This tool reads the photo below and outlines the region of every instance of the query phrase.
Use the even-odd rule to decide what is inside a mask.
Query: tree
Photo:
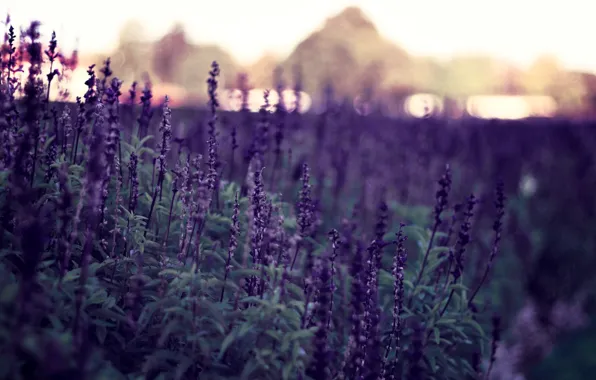
[[[558,108],[559,114],[567,116],[571,116],[576,115],[585,111],[586,103],[589,93],[586,85],[579,74],[577,73],[561,71],[555,75],[548,85],[547,90],[547,94],[552,96],[555,100]]]
[[[209,75],[210,66],[213,61],[217,61],[221,71],[220,77],[218,78],[219,88],[228,88],[230,83],[234,85],[238,70],[238,66],[230,54],[223,49],[214,45],[205,45],[201,46],[195,45],[190,45],[186,56],[178,64],[174,78],[176,83],[180,84],[190,93],[199,97],[206,96],[207,92],[207,85],[206,81]]]
[[[136,20],[130,20],[124,25],[119,34],[119,43],[114,55],[114,62],[115,64],[113,68],[116,74],[123,79],[128,80],[139,80],[142,74],[151,71],[150,59],[151,55],[151,46],[145,39],[146,34],[143,24]]]
[[[478,95],[494,93],[498,86],[498,74],[496,62],[491,57],[478,55],[479,56],[463,56],[457,57],[448,62],[445,69],[445,80],[443,85],[445,93],[452,96],[463,96]]]
[[[376,78],[374,83],[377,88],[408,84],[411,64],[409,55],[402,49],[384,39],[373,24],[362,11],[354,7],[350,7],[339,14],[327,20],[321,29],[313,33],[300,43],[283,64],[284,72],[291,73],[293,68],[297,65],[306,73],[304,80],[304,89],[311,94],[320,94],[323,90],[324,83],[328,80],[333,83],[339,97],[348,97],[352,98],[360,94],[364,88],[370,87],[371,78]]]
[[[190,48],[183,25],[177,22],[170,31],[154,44],[153,65],[153,69],[160,80],[166,82],[180,85],[184,85],[184,79],[178,75],[181,62],[187,59]]]
[[[563,71],[560,62],[555,56],[548,55],[544,55],[537,58],[523,76],[522,84],[526,92],[530,94],[541,95],[549,94],[550,88],[554,82],[558,74]]]
[[[559,114],[570,116],[584,111],[584,109],[589,91],[582,77],[576,73],[569,72],[565,71],[562,65],[555,56],[545,55],[538,58],[526,72],[523,83],[525,88],[528,93],[542,95],[551,95],[556,101]]]
[[[517,95],[524,94],[526,89],[524,88],[523,79],[523,71],[511,65],[505,65],[502,72],[501,76],[500,85],[498,89],[498,93],[502,94],[511,95]]]
[[[144,26],[139,20],[132,19],[127,21],[120,31],[119,34],[119,45],[125,45],[130,43],[141,42],[145,41],[146,32]]]

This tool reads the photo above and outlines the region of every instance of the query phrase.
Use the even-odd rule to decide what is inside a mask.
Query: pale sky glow
[[[118,33],[125,22],[133,17],[143,23],[149,39],[159,37],[178,21],[184,24],[191,39],[196,42],[217,44],[228,50],[240,63],[250,63],[267,52],[286,54],[292,50],[298,42],[324,23],[325,19],[352,5],[359,6],[371,19],[384,37],[399,44],[413,54],[447,57],[457,54],[484,52],[525,66],[541,53],[554,53],[568,68],[596,72],[596,23],[592,22],[596,14],[596,1],[592,0],[319,0],[173,0],[161,1],[119,0],[84,1],[78,0],[23,0],[0,4],[0,19],[9,11],[15,25],[25,25],[35,18],[43,23],[44,38],[48,39],[52,29],[56,30],[60,46],[72,48],[78,38],[81,54],[98,52],[106,53],[116,45]]]

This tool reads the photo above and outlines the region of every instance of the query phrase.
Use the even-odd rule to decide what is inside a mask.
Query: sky
[[[171,0],[164,1],[106,0],[91,2],[83,0],[26,0],[0,3],[0,19],[9,11],[15,25],[22,26],[35,19],[42,22],[42,32],[47,40],[52,30],[56,31],[60,45],[71,50],[77,43],[81,53],[107,53],[117,45],[119,31],[127,21],[134,19],[142,22],[147,39],[155,39],[164,34],[177,22],[183,23],[192,42],[218,44],[230,52],[240,63],[249,64],[266,53],[282,55],[287,54],[312,31],[322,26],[326,19],[353,5],[360,7],[375,24],[383,36],[408,50],[412,54],[448,58],[454,55],[473,53],[487,53],[527,67],[539,54],[555,54],[568,69],[596,72],[596,24],[592,21],[596,13],[596,1],[592,0],[331,0]]]

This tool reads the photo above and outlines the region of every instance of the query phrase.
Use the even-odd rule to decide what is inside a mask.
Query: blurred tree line
[[[112,54],[115,72],[125,80],[140,80],[143,73],[148,73],[155,81],[180,86],[191,96],[202,97],[205,93],[205,82],[211,60],[218,60],[224,76],[222,86],[229,88],[235,88],[237,73],[246,72],[253,87],[260,88],[273,88],[273,68],[280,66],[283,70],[285,83],[292,84],[296,66],[301,68],[304,90],[312,95],[322,94],[325,84],[332,82],[339,97],[354,97],[371,88],[374,96],[389,98],[417,92],[427,92],[449,97],[489,94],[551,95],[558,102],[560,112],[571,114],[596,108],[596,75],[565,71],[556,57],[546,56],[540,57],[527,69],[523,70],[488,56],[460,56],[444,62],[425,57],[415,57],[381,36],[373,23],[357,7],[350,7],[334,17],[329,18],[320,30],[315,31],[300,43],[288,57],[282,58],[266,55],[256,62],[246,67],[239,65],[230,54],[218,46],[193,44],[189,41],[182,25],[177,24],[158,41],[144,41],[143,25],[132,20],[121,30],[119,47]]]
[[[121,31],[119,37],[119,44],[115,51],[111,53],[112,61],[112,67],[116,75],[127,83],[134,81],[142,81],[145,74],[149,74],[152,83],[165,83],[183,88],[189,96],[197,96],[202,97],[206,92],[206,81],[211,63],[214,59],[219,63],[221,70],[222,82],[232,84],[225,78],[235,78],[239,68],[232,56],[216,45],[197,45],[190,42],[182,25],[177,24],[167,33],[156,41],[146,41],[144,37],[145,33],[143,25],[134,20],[127,23]],[[96,57],[93,62],[99,63],[100,59]]]

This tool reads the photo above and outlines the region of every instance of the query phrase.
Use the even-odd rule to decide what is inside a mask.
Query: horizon
[[[0,12],[10,13],[14,27],[24,26],[35,19],[41,22],[42,39],[49,39],[52,30],[56,31],[59,45],[67,51],[78,47],[81,55],[108,54],[117,46],[119,33],[127,21],[136,20],[144,25],[142,32],[146,40],[156,40],[179,22],[184,26],[190,41],[197,44],[215,44],[225,49],[240,65],[250,65],[265,55],[286,56],[306,37],[324,25],[325,21],[350,6],[357,6],[374,23],[380,35],[416,56],[426,56],[444,60],[454,56],[483,54],[526,67],[542,54],[555,55],[566,69],[596,73],[596,49],[585,49],[591,45],[589,35],[596,35],[596,26],[589,22],[590,15],[596,7],[581,0],[568,0],[562,10],[556,1],[547,4],[534,0],[519,2],[504,0],[497,2],[485,0],[429,0],[425,2],[391,3],[372,0],[329,0],[325,2],[306,0],[299,3],[268,0],[256,0],[249,3],[227,0],[197,6],[190,12],[186,0],[170,0],[167,6],[150,6],[137,0],[118,3],[114,0],[103,0],[90,14],[88,5],[75,0],[64,0],[52,3],[32,0],[0,7]],[[72,17],[73,13],[82,17]]]

